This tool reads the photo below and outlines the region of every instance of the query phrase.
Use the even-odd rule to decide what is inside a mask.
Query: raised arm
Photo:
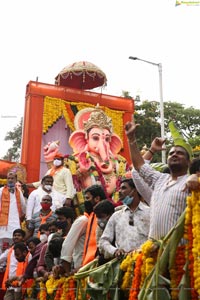
[[[127,122],[125,125],[125,132],[127,136],[129,147],[132,163],[135,169],[138,170],[139,170],[144,163],[144,161],[143,157],[140,152],[140,151],[137,146],[136,136],[135,135],[136,129],[139,125],[140,124],[135,124],[134,120],[133,122]]]
[[[156,137],[152,142],[150,147],[147,152],[143,155],[143,158],[146,160],[151,160],[153,156],[156,152],[159,152],[166,149],[164,145],[164,144],[166,140],[167,139],[164,139],[160,137]]]

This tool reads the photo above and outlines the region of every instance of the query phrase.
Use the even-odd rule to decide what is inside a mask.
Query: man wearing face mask
[[[73,209],[70,207],[62,207],[58,209],[55,212],[57,216],[57,227],[58,229],[56,233],[54,233],[51,239],[51,241],[56,238],[64,237],[62,238],[66,239],[67,237],[69,232],[74,221],[74,217],[75,217]],[[45,260],[45,264],[48,272],[50,272],[55,264],[54,256],[48,246],[47,248],[44,260]]]
[[[102,255],[99,251],[99,243],[100,237],[101,237],[109,219],[111,216],[115,211],[115,207],[113,203],[112,203],[108,200],[103,200],[97,204],[94,208],[94,212],[97,218],[97,223],[98,225],[96,231],[97,249],[96,257],[97,255],[98,257],[98,264],[101,265],[107,262],[108,261],[107,258],[106,254]],[[114,242],[113,240],[113,242],[112,245]]]
[[[119,194],[121,202],[124,204],[122,208],[113,213],[108,222],[99,242],[99,249],[101,253],[105,253],[111,257],[119,257],[124,254],[131,251],[138,249],[148,238],[149,228],[150,210],[148,206],[144,204],[140,201],[140,196],[137,191],[134,184],[132,179],[124,179],[121,183]],[[113,241],[115,241],[113,246]]]
[[[3,242],[9,243],[11,246],[12,242],[12,238],[13,232],[16,228],[20,228],[21,222],[24,218],[25,212],[26,207],[24,198],[22,192],[18,190],[15,186],[17,179],[16,173],[10,172],[7,175],[7,183],[4,187],[0,188],[0,247],[2,250]]]
[[[26,234],[26,240],[33,236],[40,238],[40,234],[39,229],[41,225],[51,221],[56,220],[57,217],[55,213],[51,210],[52,202],[52,197],[49,195],[44,195],[42,198],[40,203],[41,207],[40,211],[35,213],[32,217],[29,223]]]
[[[97,248],[96,232],[97,226],[97,218],[93,210],[96,204],[100,202],[102,200],[106,199],[106,196],[102,186],[98,185],[92,185],[85,190],[84,193],[85,202],[84,203],[85,207],[85,211],[88,217],[88,221],[86,231],[86,235],[84,244],[83,255],[82,265],[85,265],[94,259],[96,254]]]
[[[74,196],[76,191],[75,190],[73,183],[72,175],[69,169],[64,166],[64,156],[58,152],[54,158],[52,167],[47,171],[45,175],[49,175],[53,177],[54,181],[53,182],[53,186],[55,190],[65,196],[66,202],[65,204],[68,206],[71,206],[71,202]],[[31,187],[38,188],[40,182],[35,182],[31,184],[28,184],[28,187]]]
[[[54,211],[58,208],[63,206],[65,204],[66,198],[63,194],[59,193],[54,189],[53,188],[53,184],[54,180],[52,176],[51,175],[47,175],[43,177],[41,181],[41,185],[35,190],[31,192],[29,196],[27,201],[26,212],[26,218],[27,228],[29,223],[29,222],[33,215],[34,214],[40,211],[41,207],[40,203],[43,196],[48,195],[52,196],[52,208],[51,206],[52,211]]]
[[[84,202],[85,210],[84,214],[75,219],[66,237],[62,246],[61,253],[61,265],[57,266],[57,271],[61,274],[65,273],[66,276],[69,276],[70,272],[76,272],[81,266],[84,261],[91,261],[95,256],[97,248],[96,239],[96,233],[97,221],[96,216],[93,211],[93,209],[97,203],[106,198],[105,192],[101,186],[96,184],[91,186],[84,191],[84,196],[85,200]],[[87,241],[87,243],[84,242]]]

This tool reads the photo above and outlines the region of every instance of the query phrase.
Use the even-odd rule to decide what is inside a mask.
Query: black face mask
[[[17,259],[19,263],[20,262],[24,262],[25,261],[25,257],[22,257]]]
[[[57,225],[58,229],[63,229],[63,230],[67,228],[68,226],[68,222],[66,221],[57,221]]]
[[[93,212],[93,203],[92,205],[91,201],[85,201],[84,204],[85,208],[85,212],[89,214]]]

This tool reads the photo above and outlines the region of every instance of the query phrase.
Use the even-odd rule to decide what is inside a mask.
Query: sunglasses
[[[129,216],[129,224],[130,226],[134,226],[134,214],[131,210]]]

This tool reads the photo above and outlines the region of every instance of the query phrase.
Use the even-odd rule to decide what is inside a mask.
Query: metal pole
[[[164,122],[164,112],[163,95],[162,77],[162,64],[160,63],[156,63],[149,61],[141,59],[137,57],[134,57],[130,56],[129,59],[135,60],[139,60],[153,65],[158,67],[159,75],[159,84],[160,102],[160,110],[161,128],[161,136],[164,140],[165,137]],[[162,153],[162,163],[166,163],[166,150],[163,150]]]
[[[165,137],[164,122],[164,109],[163,98],[163,94],[162,77],[162,64],[160,63],[158,64],[159,76],[159,82],[160,98],[160,110],[161,126],[161,136],[164,140]],[[162,163],[166,163],[166,150],[163,150],[162,153]]]

